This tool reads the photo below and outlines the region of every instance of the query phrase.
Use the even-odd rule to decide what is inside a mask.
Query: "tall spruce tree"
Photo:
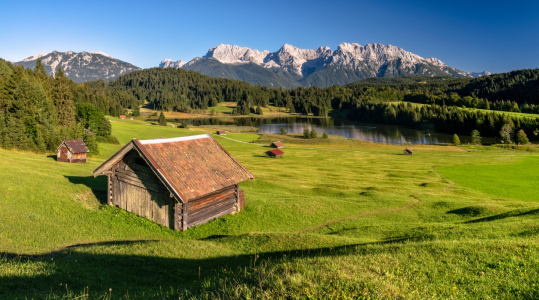
[[[162,110],[161,113],[160,113],[158,121],[159,125],[163,126],[167,126],[167,123],[166,118]]]
[[[61,69],[61,67],[59,67],[56,73],[52,88],[51,94],[51,98],[53,99],[56,109],[58,120],[59,125],[65,127],[73,126],[75,123],[75,107],[72,98],[72,94],[70,90],[70,81],[65,75]]]

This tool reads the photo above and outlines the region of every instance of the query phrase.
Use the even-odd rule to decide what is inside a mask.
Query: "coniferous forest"
[[[96,138],[110,136],[111,132],[110,124],[105,118],[105,114],[117,115],[123,111],[123,107],[131,105],[137,100],[130,95],[108,89],[103,82],[94,82],[86,84],[77,84],[66,77],[60,68],[56,72],[55,76],[47,76],[45,69],[39,60],[34,70],[13,65],[0,59],[0,144],[1,148],[43,151],[55,151],[62,140],[82,138],[92,153],[98,153]]]
[[[269,88],[231,79],[209,77],[193,71],[170,68],[155,68],[136,71],[122,76],[108,84],[102,80],[77,84],[68,79],[59,68],[54,76],[47,76],[40,60],[33,70],[13,65],[0,59],[0,145],[4,148],[31,149],[40,151],[55,150],[62,139],[83,138],[93,153],[97,151],[96,138],[110,136],[110,126],[104,115],[117,116],[144,103],[149,103],[155,110],[187,112],[206,109],[224,101],[238,103],[234,111],[235,115],[261,114],[260,107],[271,105],[304,115],[327,116],[333,111],[345,111],[349,119],[360,121],[420,127],[429,126],[440,132],[466,134],[478,129],[482,136],[497,137],[504,126],[508,125],[515,134],[521,128],[530,139],[537,139],[536,132],[539,126],[537,117],[518,117],[493,111],[539,113],[539,70],[521,70],[472,79],[457,79],[450,77],[424,77],[372,78],[342,87],[333,86],[328,88],[302,87],[286,90]],[[425,104],[420,106],[411,103]]]

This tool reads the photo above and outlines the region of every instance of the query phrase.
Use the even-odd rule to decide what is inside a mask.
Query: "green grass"
[[[539,173],[536,172],[539,168],[539,158],[535,157],[525,157],[523,158],[512,158],[513,162],[509,164],[491,165],[470,165],[438,168],[438,171],[448,179],[462,186],[489,194],[493,197],[539,202],[539,198],[536,190],[539,183]]]
[[[492,299],[533,299],[539,297],[539,227],[537,223],[539,204],[533,194],[539,158],[487,152],[465,152],[455,147],[430,146],[418,149],[413,156],[400,155],[402,146],[355,142],[313,142],[285,148],[283,159],[263,158],[269,147],[252,144],[272,141],[273,137],[240,133],[227,136],[246,143],[240,143],[220,137],[213,137],[255,176],[255,180],[242,183],[247,205],[244,211],[177,233],[129,213],[104,205],[106,177],[93,178],[90,172],[121,145],[100,144],[101,154],[85,164],[58,163],[52,156],[0,149],[0,299],[88,299],[119,299],[190,299],[299,298],[332,299],[342,298],[447,299],[487,298]],[[172,137],[201,134],[197,131],[149,125],[138,121],[113,123],[113,134],[124,144],[133,138]]]

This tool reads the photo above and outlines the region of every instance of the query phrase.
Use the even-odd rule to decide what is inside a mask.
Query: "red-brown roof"
[[[147,140],[141,140],[133,139],[132,142],[141,155],[145,158],[155,172],[164,182],[166,186],[184,202],[190,201],[199,197],[239,183],[248,179],[254,179],[253,175],[249,172],[238,162],[216,141],[208,134],[193,136],[167,139]],[[99,174],[105,170],[100,170],[101,166],[106,165],[113,157],[94,170],[94,174]],[[119,155],[112,160],[120,160],[124,155]],[[120,150],[117,154],[122,154]]]
[[[70,151],[75,154],[86,153],[90,152],[89,151],[84,142],[82,139],[76,139],[72,140],[64,140],[60,146],[57,148],[60,148],[64,143]]]
[[[406,148],[405,151],[412,153],[413,153],[413,150],[409,148]]]
[[[284,144],[282,142],[278,141],[274,142],[271,144],[277,147],[284,147]]]
[[[284,154],[284,152],[278,149],[274,149],[274,150],[267,151],[270,152],[276,155]]]
[[[124,115],[120,115],[119,117],[120,119],[124,119],[127,117]]]

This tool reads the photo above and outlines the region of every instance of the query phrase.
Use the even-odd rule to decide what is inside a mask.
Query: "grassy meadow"
[[[122,146],[100,144],[101,153],[84,164],[57,163],[54,155],[0,149],[0,299],[408,299],[535,299],[539,297],[539,199],[534,193],[538,180],[539,157],[531,153],[471,152],[452,146],[412,146],[414,156],[402,155],[403,146],[388,145],[342,140],[338,138],[307,140],[291,137],[239,133],[213,137],[257,178],[241,184],[246,196],[245,210],[178,233],[121,210],[104,205],[107,177],[93,178],[91,171]],[[157,126],[141,121],[113,120],[113,133],[123,145],[133,138],[173,137],[200,134],[203,129],[192,130]],[[282,159],[263,158],[269,142],[279,138],[288,145]]]

